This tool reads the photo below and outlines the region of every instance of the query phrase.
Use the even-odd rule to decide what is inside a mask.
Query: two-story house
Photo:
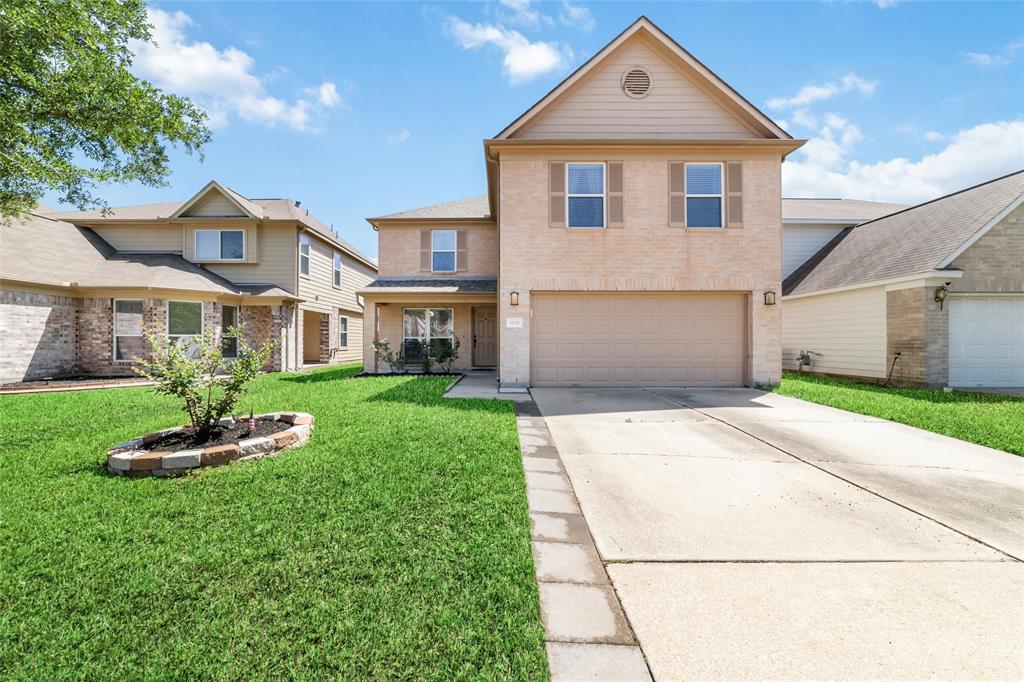
[[[780,286],[782,277],[781,162],[803,143],[793,138],[644,16],[484,145],[489,193],[484,201],[468,200],[369,219],[379,233],[380,277],[361,291],[366,299],[365,366],[381,372],[371,342],[383,338],[413,361],[426,344],[460,344],[457,368],[496,366],[501,390],[521,390],[528,386],[744,385],[777,383],[781,376]]]
[[[241,323],[253,343],[270,338],[278,342],[266,370],[290,370],[313,364],[359,361],[362,347],[363,305],[356,293],[376,276],[376,265],[291,199],[249,199],[213,180],[188,200],[117,208],[110,211],[54,212],[40,209],[26,220],[0,227],[0,324],[5,348],[0,359],[0,383],[80,375],[130,375],[133,359],[148,352],[141,333],[145,324],[181,344],[211,329],[222,341],[226,357],[237,352],[237,342],[222,332]]]

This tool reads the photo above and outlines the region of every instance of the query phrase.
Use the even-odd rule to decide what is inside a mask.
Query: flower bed
[[[224,438],[214,439],[214,444],[181,450],[183,439],[174,436],[184,433],[187,427],[180,426],[152,433],[120,444],[110,449],[107,454],[107,467],[111,473],[133,477],[148,476],[170,476],[183,475],[196,468],[225,465],[233,461],[250,461],[305,444],[312,434],[313,418],[310,414],[297,412],[258,414],[257,432],[269,434],[239,439],[235,442],[224,442]],[[221,419],[221,425],[228,433],[248,421],[248,417],[237,416]]]

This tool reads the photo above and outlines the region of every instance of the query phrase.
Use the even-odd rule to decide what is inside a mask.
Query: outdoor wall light
[[[770,306],[776,304],[776,294],[773,290],[769,290],[764,292],[764,304]]]
[[[519,291],[512,291],[510,294],[510,306],[519,306]]]
[[[940,309],[942,311],[944,302],[949,292],[948,288],[949,282],[948,282],[943,285],[936,288],[934,296],[934,301],[940,304]]]

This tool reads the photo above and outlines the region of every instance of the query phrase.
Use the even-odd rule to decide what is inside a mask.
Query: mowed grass
[[[140,388],[0,397],[0,667],[5,678],[152,678],[543,679],[546,663],[529,538],[529,525],[513,410],[509,402],[441,399],[450,378],[409,377],[350,378],[358,366],[299,375],[267,375],[255,380],[238,411],[301,410],[315,414],[316,429],[309,445],[258,462],[235,464],[179,479],[127,479],[107,474],[103,452],[117,442],[184,421],[175,401]]]
[[[776,392],[862,414],[879,417],[1024,456],[1024,399],[1009,396],[955,390],[948,393],[940,389],[908,388],[884,388],[843,379],[799,374],[787,372]]]

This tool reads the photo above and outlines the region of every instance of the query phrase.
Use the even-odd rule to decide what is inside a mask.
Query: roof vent
[[[647,96],[652,85],[652,80],[650,75],[646,69],[638,66],[632,68],[623,74],[622,81],[622,89],[626,95],[635,98],[643,98]]]

